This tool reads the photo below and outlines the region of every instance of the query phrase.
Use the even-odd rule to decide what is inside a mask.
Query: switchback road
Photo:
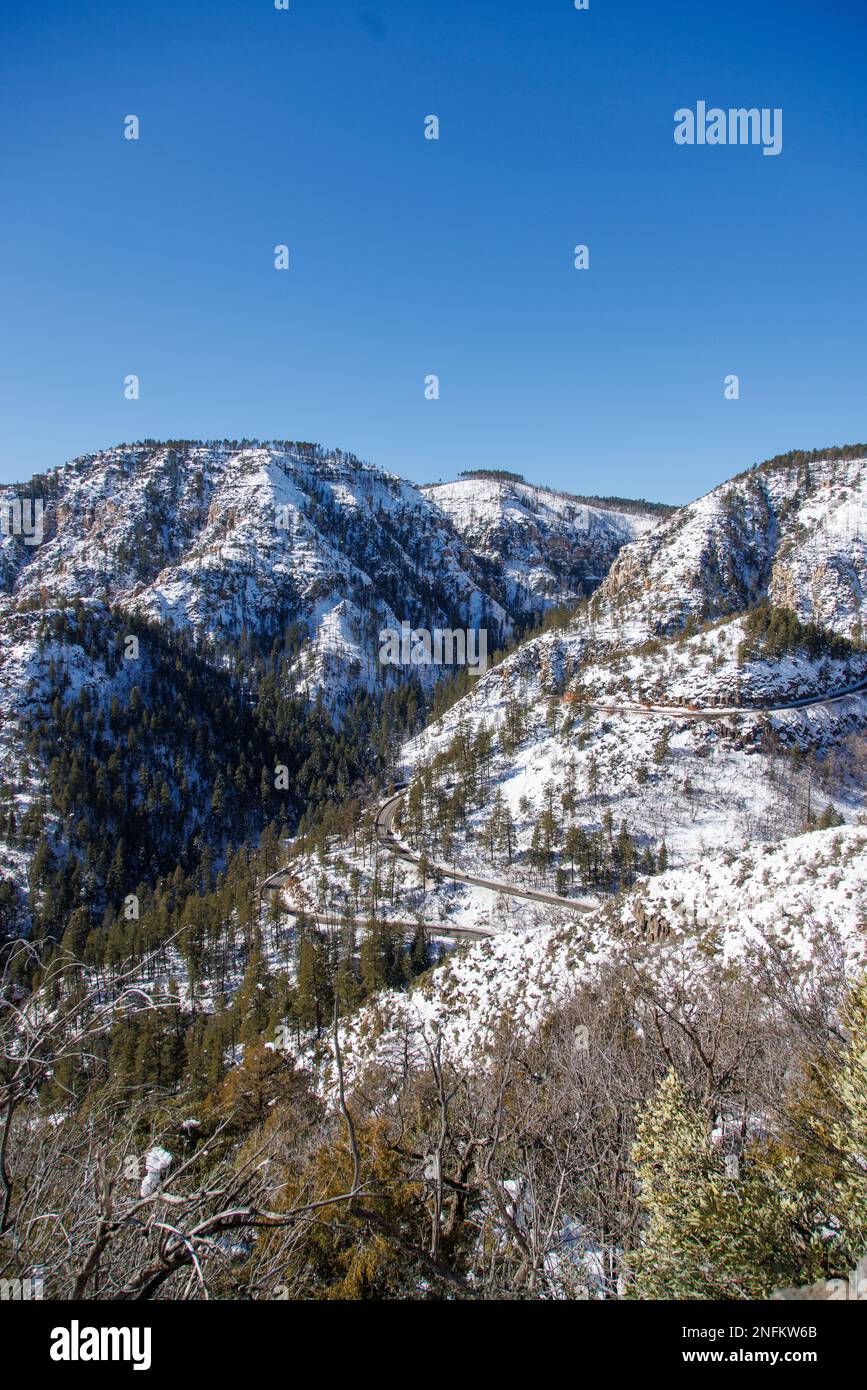
[[[867,692],[867,679],[838,690],[778,703],[759,706],[710,706],[692,710],[686,706],[653,704],[645,705],[635,703],[587,702],[589,708],[609,714],[634,714],[647,717],[662,717],[708,721],[748,715],[757,715],[839,703],[856,694]]]
[[[552,905],[583,913],[591,912],[599,905],[591,899],[570,899],[539,890],[522,888],[510,882],[501,881],[468,873],[438,863],[431,865],[431,870],[454,881],[485,888],[497,893]],[[396,838],[393,829],[393,819],[404,793],[401,789],[382,804],[378,811],[375,823],[375,831],[380,844],[398,858],[417,865],[421,859]]]
[[[681,706],[618,704],[607,702],[588,702],[588,707],[604,713],[708,721],[836,704],[854,695],[867,692],[867,678],[847,687],[826,693],[763,706],[720,706],[691,709]],[[430,867],[439,876],[509,896],[551,905],[582,913],[592,912],[598,904],[593,899],[572,899],[539,890],[519,887],[513,883],[477,875],[436,863]],[[380,844],[398,859],[417,865],[421,858],[398,839],[393,831],[393,820],[404,794],[401,788],[379,806],[375,822],[375,833]],[[424,929],[433,934],[456,937],[481,938],[496,935],[490,929],[426,924]],[[289,869],[281,869],[264,881],[262,891],[274,891],[286,886],[290,876]],[[392,926],[407,931],[415,930],[416,923],[392,922]],[[330,923],[333,919],[310,913],[316,920]],[[290,907],[286,910],[297,915],[298,909]]]
[[[429,935],[458,939],[480,940],[496,935],[493,930],[482,927],[466,927],[455,924],[422,923],[424,931]],[[343,915],[317,913],[289,904],[283,904],[286,915],[297,916],[302,913],[319,924],[330,927],[353,925],[362,929],[370,924],[370,918],[353,918]],[[276,892],[285,887],[290,878],[290,871],[282,868],[267,878],[262,884],[261,892]],[[406,935],[414,934],[419,924],[414,921],[383,919],[374,919],[377,926],[388,926]]]

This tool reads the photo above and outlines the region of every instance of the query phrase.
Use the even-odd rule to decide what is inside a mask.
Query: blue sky
[[[569,490],[683,501],[776,451],[866,438],[867,128],[863,84],[867,7],[863,0],[594,1],[581,13],[570,0],[296,0],[282,13],[268,0],[149,0],[149,4],[83,0],[13,7],[5,0],[0,51],[0,169],[4,194],[0,233],[0,480],[17,480],[90,450],[145,437],[293,437],[337,445],[419,481],[453,477],[465,467],[503,467]],[[783,152],[774,159],[755,147],[677,147],[672,113],[701,99],[720,106],[782,107]],[[142,382],[139,401],[124,400],[123,379],[134,372]],[[590,245],[590,271],[573,269],[574,244]],[[273,269],[275,244],[290,246],[290,271]],[[141,118],[140,141],[123,140],[125,115]],[[725,374],[739,374],[741,399],[724,400]],[[441,119],[439,142],[422,138],[427,114]],[[425,400],[424,378],[439,375],[441,399]]]

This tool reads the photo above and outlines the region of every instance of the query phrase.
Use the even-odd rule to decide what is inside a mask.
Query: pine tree
[[[598,762],[595,756],[591,754],[588,764],[587,774],[588,792],[595,803],[597,799],[599,787],[599,769]]]
[[[316,1029],[318,1035],[321,1030],[322,1022],[321,1008],[317,998],[315,948],[311,939],[305,936],[299,944],[297,970],[297,989],[295,1011],[302,1028],[309,1030]]]
[[[420,922],[413,936],[410,953],[410,962],[412,975],[418,975],[425,972],[428,968],[428,950],[427,937],[424,927]]]
[[[246,1046],[255,1043],[267,1025],[270,1008],[270,978],[259,944],[252,951],[235,1004],[239,1022],[239,1040]]]
[[[867,1093],[867,974],[847,995],[841,1010],[841,1022],[847,1040],[842,1050],[829,1058],[824,1055],[806,1067],[806,1084],[798,1088],[792,1107],[791,1124],[795,1135],[804,1134],[809,1157],[828,1182],[828,1209],[834,1212],[847,1253],[841,1259],[839,1273],[854,1264],[867,1250]]]
[[[706,1231],[707,1219],[706,1198],[714,1178],[721,1176],[714,1168],[706,1121],[690,1107],[676,1072],[671,1069],[639,1122],[632,1154],[641,1186],[641,1201],[649,1216],[641,1247],[630,1254],[628,1264],[632,1274],[629,1296],[641,1299],[671,1299],[701,1296],[696,1290],[695,1265],[701,1265],[712,1237]]]
[[[675,1071],[670,1071],[639,1121],[633,1155],[648,1220],[641,1245],[625,1259],[631,1274],[630,1297],[650,1299],[767,1299],[775,1288],[808,1285],[820,1279],[844,1275],[859,1261],[867,1244],[867,1180],[863,1158],[867,1136],[867,980],[848,997],[843,1013],[849,1043],[835,1058],[822,1058],[810,1069],[809,1084],[795,1086],[781,1134],[748,1140],[736,1175],[727,1174],[721,1147],[713,1142],[707,1110],[690,1104]]]

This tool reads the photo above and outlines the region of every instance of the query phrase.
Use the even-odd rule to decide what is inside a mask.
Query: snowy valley
[[[816,1114],[830,1106],[827,1067],[851,1067],[858,982],[867,966],[867,656],[860,618],[867,568],[867,448],[772,459],[674,512],[645,502],[568,497],[509,475],[470,475],[420,488],[344,455],[295,444],[129,445],[79,461],[28,486],[46,495],[44,542],[2,539],[0,758],[4,853],[0,908],[12,972],[5,1001],[54,1037],[58,1000],[115,1013],[88,1066],[34,1069],[40,1102],[54,1115],[104,1061],[120,1094],[144,1086],[160,1099],[140,1122],[164,1160],[224,1132],[246,1136],[219,1152],[231,1171],[255,1133],[289,1203],[351,1181],[348,1153],[386,1188],[387,1228],[416,1230],[406,1260],[368,1212],[360,1254],[342,1232],[309,1229],[286,1265],[301,1291],[463,1289],[461,1296],[662,1297],[668,1287],[642,1259],[651,1242],[640,1146],[669,1131],[693,1134],[696,1186],[730,1230],[738,1274],[679,1255],[676,1278],[697,1297],[715,1297],[734,1277],[744,1297],[855,1259],[860,1237],[843,1211],[808,1251],[750,1254],[737,1196],[797,1207],[806,1189],[779,1185],[768,1142],[800,1164],[797,1100],[805,1075],[817,1089]],[[378,634],[401,623],[487,630],[494,660],[481,676],[447,681],[433,666],[381,667]],[[231,1258],[249,1271],[270,1268],[266,1242],[245,1242]],[[58,943],[53,984],[24,963]],[[434,1192],[434,1255],[424,1242]],[[752,1188],[730,1187],[743,1161]],[[523,1116],[511,1131],[502,1106]]]

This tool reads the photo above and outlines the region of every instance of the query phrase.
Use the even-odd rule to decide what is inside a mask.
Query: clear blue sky
[[[570,490],[686,500],[755,460],[783,450],[867,437],[867,166],[866,0],[594,0],[586,13],[563,0],[296,0],[282,13],[268,0],[73,0],[15,6],[3,0],[0,46],[2,213],[0,220],[0,479],[16,480],[90,450],[141,437],[292,437],[337,445],[422,482],[473,467],[504,467]],[[783,151],[675,146],[673,112],[700,99],[721,106],[783,107]],[[423,140],[423,118],[434,112],[442,123],[439,143]],[[573,269],[572,247],[590,244],[590,272]],[[290,245],[291,270],[273,270],[274,244]],[[723,400],[725,374],[740,375],[741,400]],[[140,116],[140,142],[123,140],[123,117]],[[123,399],[126,374],[140,375],[141,400]],[[424,400],[426,374],[440,375],[441,400]]]

